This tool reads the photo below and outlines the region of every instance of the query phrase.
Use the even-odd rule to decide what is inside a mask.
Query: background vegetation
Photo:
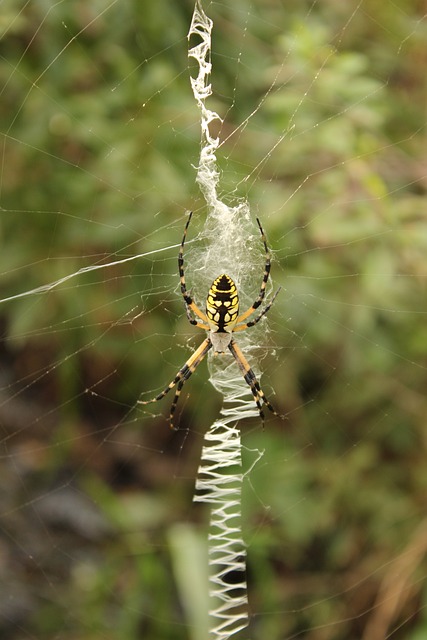
[[[0,65],[2,149],[0,219],[2,300],[50,283],[88,266],[145,253],[147,257],[75,277],[50,291],[0,304],[1,341],[0,578],[0,636],[11,638],[195,640],[198,636],[184,612],[184,592],[173,571],[173,549],[184,523],[204,535],[206,515],[190,504],[203,433],[221,406],[202,371],[193,379],[179,419],[186,428],[172,438],[163,419],[168,407],[154,407],[151,415],[134,411],[138,396],[166,384],[194,345],[176,289],[176,252],[186,211],[202,205],[194,180],[199,148],[198,114],[190,91],[186,38],[193,8],[192,2],[81,1],[2,2]],[[269,353],[263,361],[265,383],[275,390],[274,402],[289,416],[285,427],[270,420],[264,433],[258,424],[243,425],[246,469],[251,465],[250,449],[265,449],[264,459],[251,471],[244,493],[244,530],[248,546],[252,638],[421,639],[427,634],[426,408],[427,362],[425,259],[427,248],[425,127],[427,42],[425,6],[421,1],[340,3],[324,1],[235,0],[205,7],[214,20],[214,106],[226,119],[221,134],[222,187],[232,197],[247,196],[255,215],[261,215],[275,254],[274,277],[284,288],[270,317]]]

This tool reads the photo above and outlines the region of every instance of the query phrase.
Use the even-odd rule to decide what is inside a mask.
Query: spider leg
[[[187,317],[190,323],[205,330],[209,330],[208,319],[206,315],[200,310],[193,300],[186,287],[184,267],[184,246],[188,229],[192,216],[192,212],[190,212],[184,231],[178,257],[178,265],[181,287],[181,291],[185,304]],[[203,322],[201,323],[191,315],[191,311]]]
[[[257,222],[261,235],[266,255],[266,260],[263,277],[259,294],[257,298],[251,307],[237,318],[236,325],[242,322],[248,317],[259,307],[262,302],[264,298],[271,267],[271,258],[269,250],[267,244],[265,235],[259,219],[257,218]]]
[[[236,342],[232,339],[229,345],[229,349],[233,355],[245,380],[250,388],[259,412],[261,419],[264,425],[264,414],[262,409],[261,400],[275,416],[285,419],[285,417],[277,412],[264,394],[256,377],[248,362]]]
[[[199,308],[193,302],[190,306],[185,302],[185,312],[187,315],[187,319],[190,324],[192,324],[200,329],[204,329],[205,331],[209,331],[210,329],[209,325],[205,322],[200,322],[194,318],[194,317],[191,313],[192,310],[195,315],[198,315],[195,309],[197,309],[201,315],[202,313]],[[204,313],[202,317],[205,317]]]
[[[281,286],[275,293],[271,300],[261,312],[253,320],[239,326],[235,326],[233,329],[233,333],[237,331],[241,331],[253,326],[258,323],[261,319],[270,309],[281,288]]]
[[[173,418],[182,388],[185,383],[202,361],[212,346],[210,338],[206,338],[194,352],[179,371],[169,385],[159,394],[156,397],[146,401],[138,400],[136,404],[146,405],[161,400],[176,384],[177,386],[174,398],[170,409],[169,422],[171,429],[175,430],[179,429],[173,425]]]

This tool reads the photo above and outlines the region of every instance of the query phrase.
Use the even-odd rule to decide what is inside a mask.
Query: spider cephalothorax
[[[255,375],[241,350],[231,335],[256,324],[269,310],[278,292],[274,295],[272,299],[254,319],[248,322],[244,322],[262,304],[270,271],[270,256],[262,227],[258,218],[257,221],[265,249],[266,257],[265,267],[259,295],[253,304],[243,314],[239,315],[239,298],[236,285],[230,276],[222,274],[213,281],[208,293],[206,303],[206,313],[200,310],[187,290],[184,271],[184,245],[192,214],[190,213],[185,227],[178,257],[178,264],[181,288],[186,308],[187,317],[190,323],[208,332],[208,336],[194,352],[164,391],[151,400],[137,402],[144,405],[161,400],[176,384],[176,392],[171,406],[169,419],[170,425],[174,430],[173,418],[181,390],[185,382],[192,374],[212,347],[215,354],[225,352],[228,348],[234,357],[246,382],[250,388],[262,421],[264,417],[261,402],[265,404],[274,415],[281,417],[275,410],[264,394]]]

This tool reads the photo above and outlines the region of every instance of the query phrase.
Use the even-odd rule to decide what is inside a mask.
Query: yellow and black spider
[[[214,355],[224,353],[228,347],[234,357],[246,382],[249,386],[263,422],[264,418],[261,400],[275,416],[285,418],[278,414],[263,392],[254,373],[239,347],[232,336],[233,333],[244,330],[258,323],[263,316],[269,311],[280,289],[276,292],[271,300],[255,318],[249,322],[243,323],[261,304],[264,298],[270,271],[270,255],[264,233],[259,218],[257,221],[266,253],[266,262],[259,295],[251,307],[239,316],[239,298],[235,283],[228,275],[222,274],[213,281],[208,293],[206,303],[206,314],[200,310],[187,290],[184,271],[184,246],[188,229],[192,216],[190,212],[184,231],[178,258],[178,264],[182,295],[185,303],[187,318],[191,324],[208,332],[208,336],[194,352],[177,374],[170,384],[158,395],[154,398],[146,401],[138,400],[138,404],[146,405],[160,400],[177,384],[175,395],[170,410],[169,421],[171,429],[177,429],[173,423],[173,418],[180,394],[184,384],[202,361],[210,349],[214,348]]]

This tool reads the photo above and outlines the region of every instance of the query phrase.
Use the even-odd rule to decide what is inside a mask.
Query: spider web
[[[1,634],[9,638],[197,638],[200,614],[206,609],[194,550],[205,555],[205,511],[190,503],[204,435],[222,405],[203,364],[182,390],[178,419],[182,430],[172,435],[167,426],[169,399],[140,411],[135,402],[161,392],[203,337],[187,324],[178,285],[177,254],[188,210],[194,210],[185,256],[188,285],[200,307],[213,278],[223,270],[237,281],[244,309],[258,294],[265,259],[254,217],[260,217],[272,252],[272,285],[284,287],[264,323],[237,337],[269,397],[287,416],[286,424],[268,418],[264,432],[256,415],[243,423],[243,531],[248,554],[250,626],[244,638],[420,638],[425,636],[426,525],[425,520],[425,184],[425,98],[426,20],[421,3],[327,2],[262,2],[204,3],[215,24],[211,106],[222,118],[217,123],[220,200],[243,211],[241,232],[224,243],[230,254],[225,259],[216,221],[205,226],[206,204],[195,181],[200,149],[199,114],[191,92],[186,38],[193,8],[166,0],[141,8],[126,0],[75,2],[2,2],[0,75],[2,144],[0,178],[2,258],[1,303],[1,403],[0,516]],[[228,370],[233,361],[223,358],[210,365]]]

